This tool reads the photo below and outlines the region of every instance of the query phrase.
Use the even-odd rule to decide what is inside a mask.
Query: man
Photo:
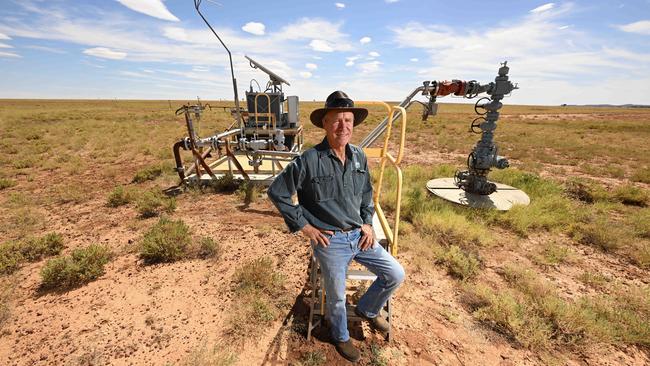
[[[309,239],[321,267],[327,296],[326,309],[331,326],[332,339],[339,353],[348,360],[355,362],[360,359],[360,353],[351,342],[348,330],[345,300],[346,275],[349,264],[353,259],[367,267],[377,278],[360,300],[355,312],[377,330],[387,333],[389,324],[379,314],[386,301],[403,281],[404,271],[401,265],[375,240],[372,225],[374,210],[371,180],[366,157],[361,149],[349,143],[354,127],[362,122],[368,115],[367,109],[354,107],[354,102],[342,91],[334,91],[326,100],[325,107],[311,112],[310,119],[314,125],[325,130],[326,135],[321,143],[307,150],[288,165],[269,187],[268,194],[280,212],[291,232],[301,231],[304,236]],[[298,205],[291,201],[294,194],[298,195]]]

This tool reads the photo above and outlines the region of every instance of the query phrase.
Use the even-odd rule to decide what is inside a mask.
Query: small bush
[[[237,291],[243,293],[254,293],[261,292],[273,296],[281,293],[284,280],[281,274],[276,271],[272,258],[264,257],[252,261],[246,264],[235,273],[235,281],[237,285]]]
[[[192,242],[189,227],[181,220],[173,221],[163,217],[150,229],[145,233],[139,247],[140,258],[147,264],[166,262],[171,262],[185,258],[187,255],[187,251]]]
[[[567,180],[564,185],[566,194],[571,198],[588,203],[593,203],[597,201],[607,200],[609,196],[606,190],[595,182],[590,181],[583,179],[574,179],[576,178]]]
[[[0,178],[0,190],[1,190],[12,187],[16,185],[16,182],[10,179],[4,178]]]
[[[229,322],[229,326],[225,332],[238,341],[242,341],[247,338],[251,338],[254,335],[259,335],[259,330],[271,325],[278,315],[278,310],[268,298],[249,294],[244,294],[242,298]]]
[[[117,186],[111,192],[108,197],[107,202],[107,206],[112,207],[117,207],[128,204],[134,201],[135,197],[134,192],[122,186]]]
[[[242,182],[243,181],[239,179],[235,179],[233,175],[229,173],[227,173],[220,177],[215,180],[210,180],[209,186],[215,193],[219,193],[223,192],[226,193],[230,193],[234,192],[239,189]]]
[[[104,272],[104,267],[110,260],[111,254],[108,248],[103,245],[92,244],[87,247],[73,250],[70,256],[57,257],[49,260],[41,270],[42,281],[41,286],[42,289],[65,289],[75,287],[93,280],[101,276]]]
[[[59,254],[63,248],[63,240],[60,234],[54,233],[49,233],[42,237],[38,238],[29,238],[18,241],[8,241],[0,245],[0,273],[7,274],[13,273],[21,266],[23,262],[33,262],[41,259],[45,257]]]
[[[642,268],[650,268],[650,241],[646,240],[642,240],[644,241],[637,242],[631,245],[628,251],[628,255],[631,257],[632,261]]]
[[[613,198],[618,201],[626,205],[630,205],[643,207],[647,206],[650,199],[647,191],[641,188],[630,185],[624,185],[616,188],[613,193]]]
[[[646,183],[646,184],[650,184],[650,167],[643,167],[635,172],[631,177],[632,181]]]
[[[234,365],[237,361],[237,356],[231,352],[222,344],[216,344],[210,350],[205,343],[202,343],[200,347],[192,351],[187,359],[183,364],[187,366],[229,366]]]
[[[538,255],[534,256],[534,260],[539,264],[547,266],[552,266],[557,265],[563,263],[569,259],[571,252],[567,246],[559,244],[555,242],[544,243]]]
[[[19,250],[17,250],[18,244],[14,242],[5,242],[0,245],[0,274],[10,274],[14,272],[19,269],[23,260]]]
[[[525,237],[533,230],[553,230],[565,228],[579,218],[580,212],[576,212],[574,205],[571,201],[561,196],[557,196],[540,197],[532,200],[530,205],[526,206],[516,205],[506,212],[501,215],[495,216],[495,221],[518,234]]]
[[[144,218],[154,217],[159,215],[164,212],[169,213],[173,212],[176,208],[176,201],[174,197],[167,197],[159,191],[147,191],[142,194],[137,201],[136,208],[141,217]]]
[[[304,353],[300,359],[299,366],[320,366],[325,364],[327,360],[326,356],[324,355],[322,351],[309,351]]]
[[[633,231],[635,236],[643,238],[650,238],[650,208],[643,208],[635,211],[628,216],[628,220],[629,224],[633,227]]]
[[[448,270],[449,274],[462,280],[466,280],[475,276],[478,274],[480,266],[480,260],[473,254],[464,252],[459,246],[451,245],[442,255],[439,259],[439,261],[445,264]]]
[[[156,179],[163,174],[164,170],[164,165],[155,165],[153,166],[147,167],[137,171],[132,180],[132,183],[140,183]]]
[[[219,244],[215,242],[212,238],[204,237],[199,240],[198,255],[199,257],[204,259],[209,258],[218,259],[221,255],[221,248]]]
[[[240,185],[236,192],[237,194],[242,200],[246,205],[257,202],[261,196],[262,187],[257,184],[251,182],[247,182],[243,181]]]
[[[594,222],[580,223],[574,225],[570,231],[573,238],[580,243],[583,244],[596,247],[606,252],[614,251],[620,247],[620,243],[619,241],[621,237],[620,232],[613,224],[603,219]]]
[[[35,261],[48,256],[58,255],[64,248],[62,235],[55,233],[50,233],[40,238],[31,238],[26,240],[21,246],[21,254],[24,259],[28,261]]]

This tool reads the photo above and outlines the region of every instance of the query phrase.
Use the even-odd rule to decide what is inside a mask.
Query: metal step
[[[377,277],[376,275],[369,271],[365,270],[348,270],[347,277],[345,277],[349,280],[361,280],[374,281]]]
[[[356,307],[355,305],[350,304],[346,304],[346,311],[348,320],[356,321],[360,321],[364,319],[357,316],[354,311]],[[315,306],[314,309],[314,315],[321,316],[320,310],[320,306]],[[380,313],[380,314],[384,319],[388,319],[388,313],[384,310],[382,309]]]

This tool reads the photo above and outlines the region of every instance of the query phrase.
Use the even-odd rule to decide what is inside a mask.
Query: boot
[[[355,314],[364,320],[368,321],[371,327],[376,330],[384,334],[388,333],[390,329],[389,322],[382,317],[378,316],[371,318],[367,317],[366,315],[361,312],[355,307]]]
[[[340,355],[346,359],[352,362],[358,362],[361,356],[360,353],[353,344],[351,340],[346,341],[348,342],[335,342],[336,348]]]

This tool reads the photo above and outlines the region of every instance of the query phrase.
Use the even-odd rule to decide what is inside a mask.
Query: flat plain
[[[184,101],[0,100],[0,363],[10,365],[59,364],[316,365],[345,364],[328,343],[326,330],[317,330],[315,340],[306,342],[308,243],[300,236],[289,233],[276,210],[258,186],[194,188],[172,198],[160,193],[179,182],[173,167],[172,144],[186,135],[184,120],[173,113]],[[491,179],[520,188],[530,196],[532,204],[503,213],[457,207],[429,195],[424,187],[429,178],[450,177],[461,168],[479,136],[467,131],[474,114],[471,105],[441,103],[438,114],[423,122],[416,107],[408,117],[399,257],[408,278],[393,300],[394,341],[389,343],[366,327],[354,323],[351,334],[364,353],[361,365],[620,365],[647,365],[650,358],[650,108],[509,106],[506,99],[494,138],[512,167],[491,173]],[[222,131],[233,122],[224,101],[209,101],[213,108],[206,111],[197,130],[204,137]],[[323,134],[308,122],[309,112],[323,103],[303,102],[300,109],[307,147],[319,142]],[[373,106],[368,121],[354,131],[358,142],[383,118],[381,109]],[[389,215],[394,213],[395,176],[389,174],[382,192]]]

